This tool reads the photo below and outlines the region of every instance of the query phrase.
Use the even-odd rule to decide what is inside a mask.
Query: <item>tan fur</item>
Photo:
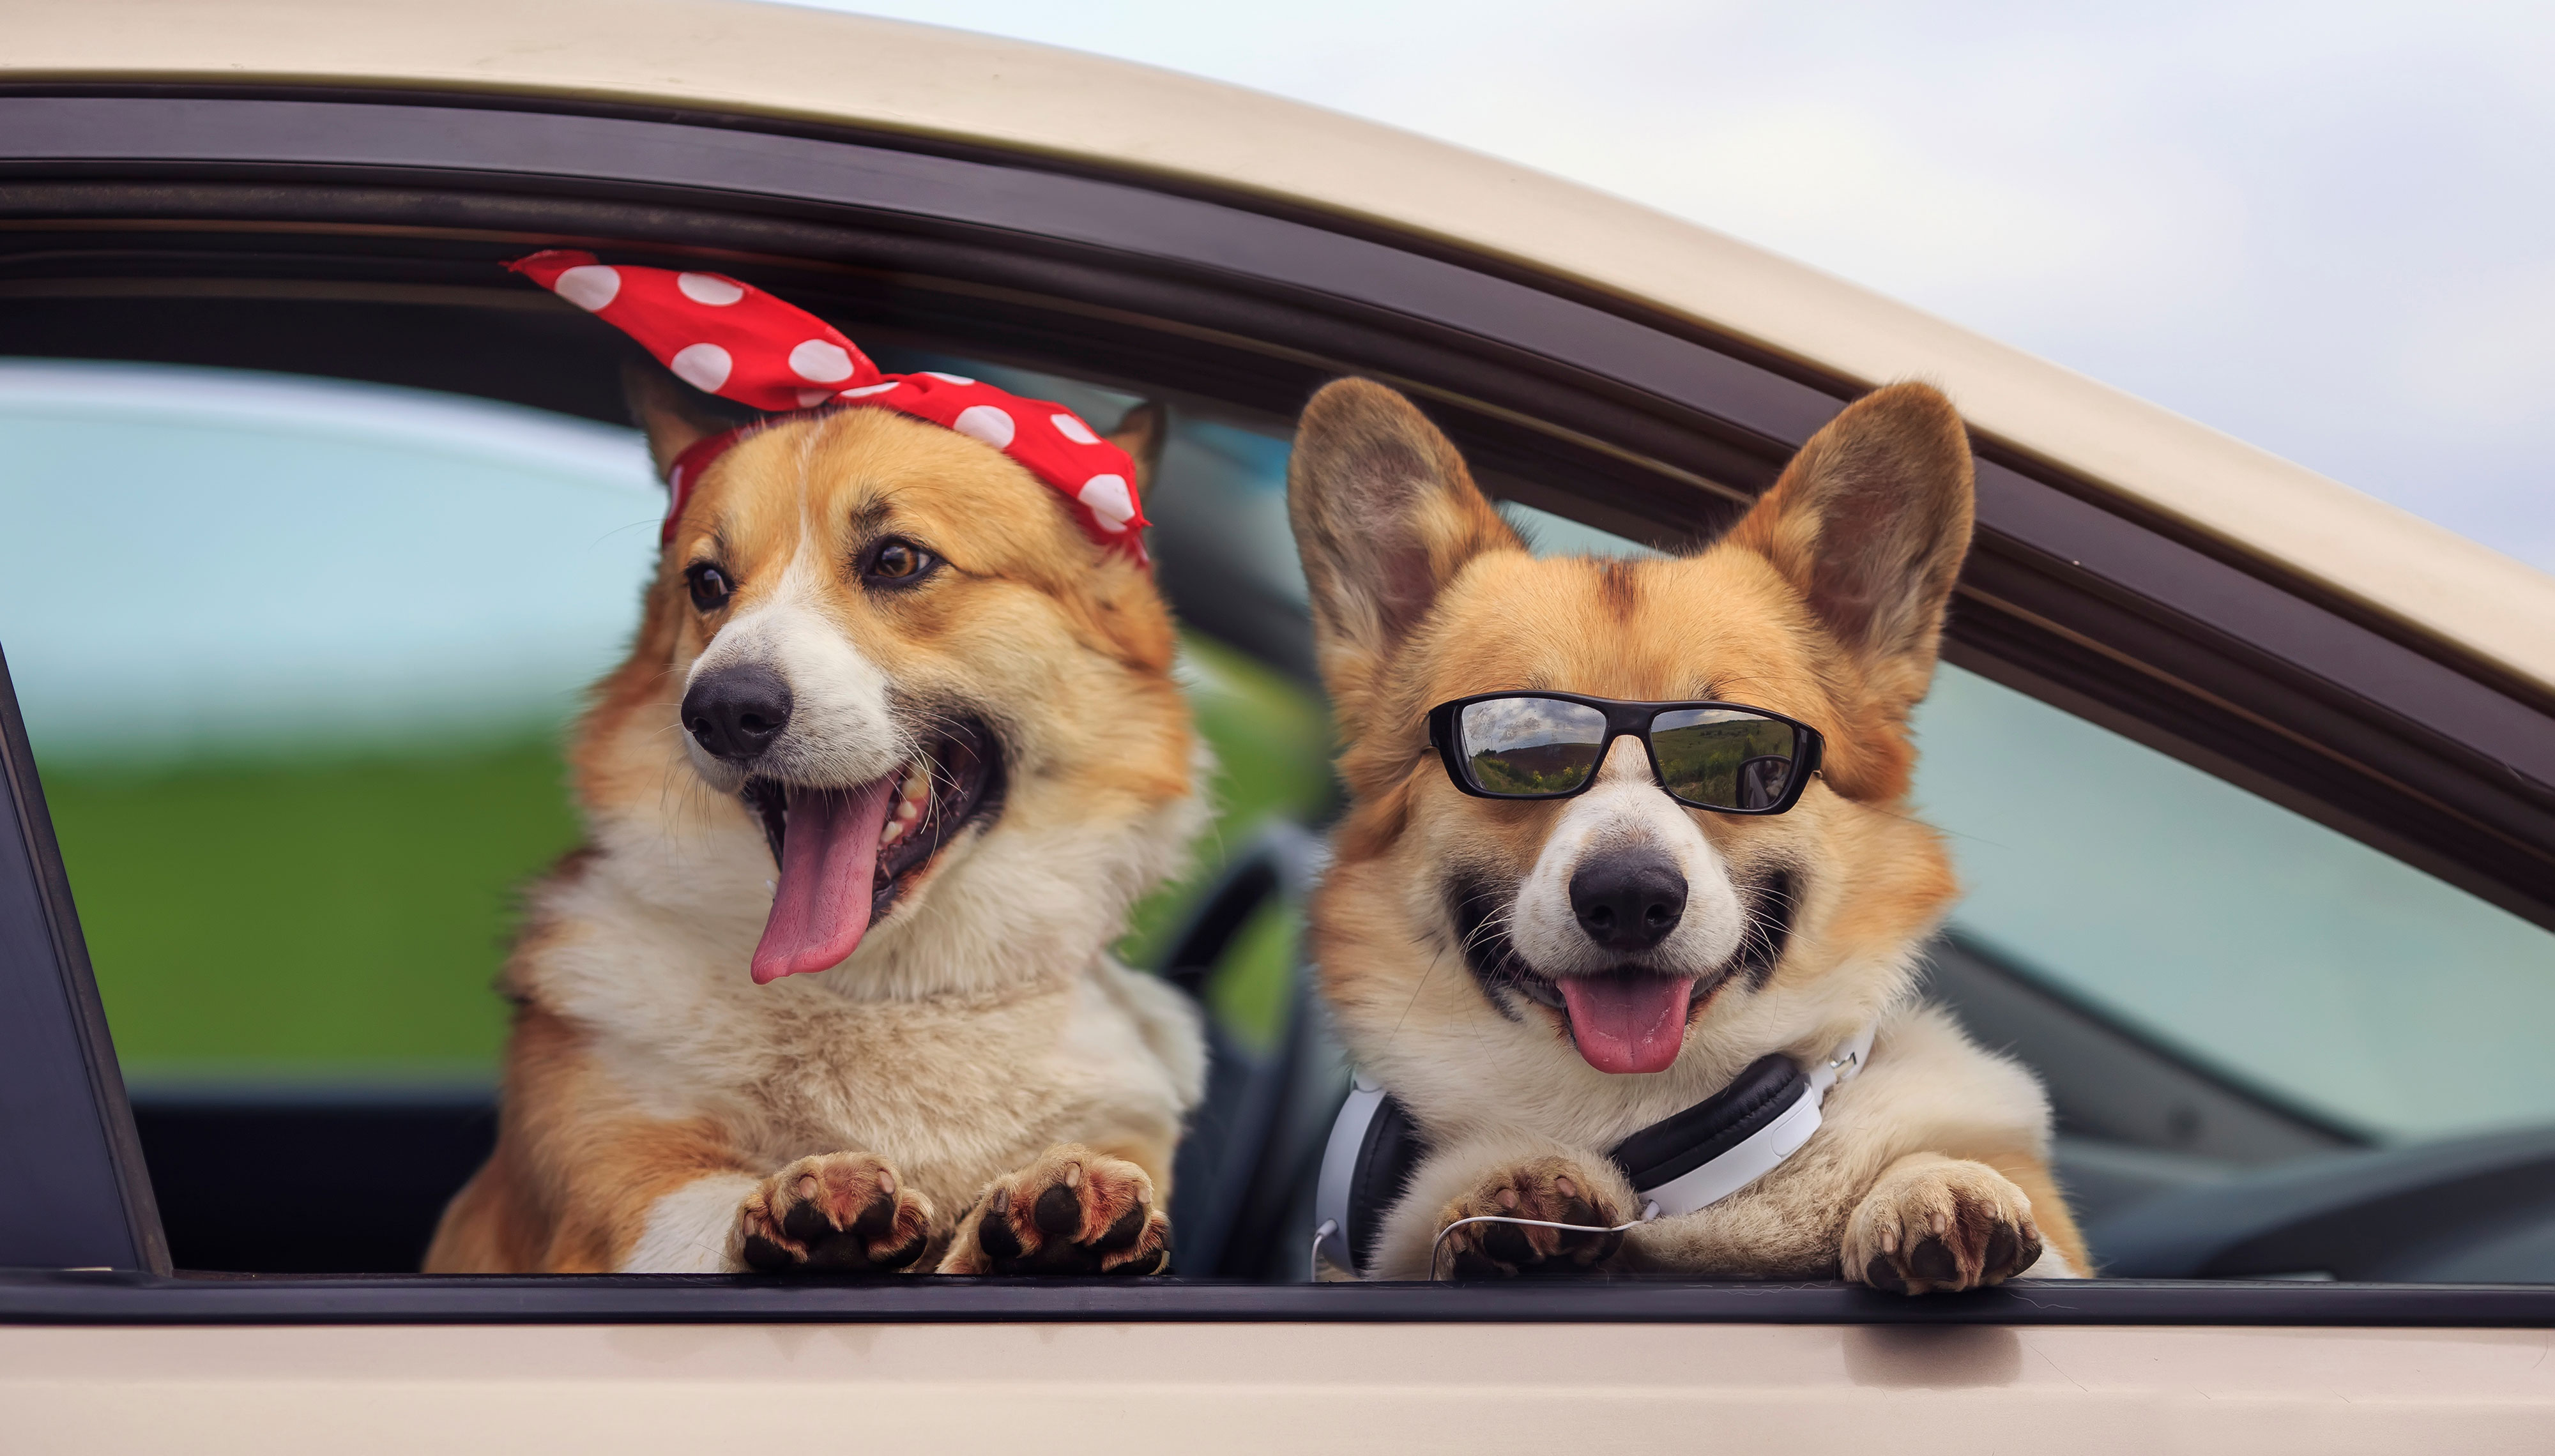
[[[630,659],[601,684],[572,746],[573,783],[589,844],[537,888],[503,987],[521,1008],[507,1057],[499,1147],[448,1210],[426,1264],[437,1272],[737,1269],[748,1233],[808,1252],[777,1232],[795,1210],[830,1217],[872,1257],[923,1226],[934,1249],[997,1181],[1046,1166],[1059,1144],[1112,1149],[1159,1209],[1181,1117],[1201,1092],[1204,1053],[1193,1011],[1173,992],[1108,957],[1132,902],[1179,868],[1199,821],[1190,711],[1171,675],[1175,633],[1148,572],[1085,539],[1053,490],[987,445],[881,410],[856,409],[765,428],[726,451],[702,482],[665,549]],[[758,822],[698,771],[677,713],[689,670],[726,624],[786,597],[879,675],[896,732],[939,709],[981,716],[1007,749],[1008,794],[998,816],[948,841],[841,966],[757,987],[747,975],[778,873]],[[921,545],[947,563],[909,591],[868,588],[853,563],[889,535]],[[661,462],[701,433],[667,391],[642,391],[638,409]],[[691,604],[683,572],[712,559],[737,580],[734,601],[705,615]]]
[[[1947,854],[1903,804],[1914,757],[1906,720],[1930,680],[1947,598],[1971,532],[1971,465],[1964,426],[1942,396],[1916,385],[1884,390],[1851,408],[1801,451],[1776,486],[1723,542],[1682,559],[1533,559],[1473,485],[1453,447],[1396,393],[1346,380],[1317,395],[1302,419],[1289,505],[1311,587],[1322,667],[1340,716],[1341,772],[1353,797],[1311,916],[1322,987],[1359,1065],[1396,1092],[1437,1148],[1387,1220],[1377,1273],[1424,1278],[1436,1231],[1505,1197],[1549,1209],[1561,1175],[1609,1223],[1633,1218],[1632,1191],[1598,1150],[1708,1095],[1767,1052],[1819,1057],[1877,1020],[1881,1038],[1867,1072],[1830,1096],[1823,1130],[1780,1169],[1714,1207],[1637,1229],[1604,1263],[1730,1275],[1866,1277],[1862,1264],[1843,1264],[1849,1218],[1913,1154],[1942,1154],[1962,1188],[1996,1186],[1988,1207],[2016,1241],[2029,1229],[2082,1271],[2084,1250],[2045,1170],[2048,1107],[2028,1072],[1970,1043],[1946,1015],[1914,1004],[1917,950],[1958,895]],[[1540,687],[1633,700],[1708,698],[1761,706],[1818,726],[1828,745],[1823,775],[1787,814],[1754,817],[1683,809],[1735,886],[1789,865],[1799,887],[1788,947],[1762,986],[1729,980],[1697,1008],[1676,1062],[1660,1073],[1609,1076],[1577,1055],[1560,1015],[1528,1002],[1505,1009],[1467,967],[1447,900],[1453,876],[1521,885],[1572,803],[1468,798],[1452,787],[1425,736],[1428,707],[1472,692]],[[1603,771],[1656,784],[1628,741]],[[1930,1211],[1945,1182],[1913,1175],[1900,1200]],[[1450,1250],[1479,1243],[1477,1225],[1450,1238]]]

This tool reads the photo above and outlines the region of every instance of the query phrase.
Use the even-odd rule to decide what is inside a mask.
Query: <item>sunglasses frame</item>
[[[1822,765],[1824,739],[1817,729],[1796,719],[1753,705],[1713,700],[1632,701],[1549,690],[1507,690],[1474,694],[1440,703],[1427,712],[1428,737],[1455,788],[1471,796],[1519,802],[1574,797],[1592,788],[1617,739],[1630,735],[1640,741],[1657,786],[1680,805],[1707,812],[1746,815],[1779,815],[1795,805]],[[1651,724],[1665,711],[1721,709],[1748,713],[1788,726],[1794,734],[1796,772],[1791,775],[1780,798],[1766,808],[1747,809],[1692,803],[1669,790],[1650,737]],[[1477,703],[1506,698],[1543,698],[1597,709],[1606,714],[1606,735],[1598,748],[1596,765],[1578,787],[1557,792],[1524,794],[1493,791],[1478,786],[1461,754],[1459,718],[1463,709]]]

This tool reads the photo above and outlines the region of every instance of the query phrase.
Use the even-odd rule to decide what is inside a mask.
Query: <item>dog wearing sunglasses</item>
[[[1915,999],[1922,947],[1958,893],[1943,844],[1905,809],[1915,752],[1906,720],[1929,686],[1951,588],[1973,533],[1973,467],[1963,422],[1938,391],[1902,384],[1864,397],[1813,437],[1743,520],[1717,544],[1678,558],[1535,558],[1476,487],[1455,447],[1402,397],[1375,383],[1344,379],[1319,392],[1302,415],[1288,492],[1351,801],[1310,915],[1321,989],[1363,1075],[1391,1090],[1422,1147],[1357,1272],[1384,1278],[1649,1270],[1722,1277],[1833,1278],[1913,1294],[2085,1271],[2085,1250],[2047,1166],[2050,1110],[2031,1074],[1970,1042],[1948,1015]],[[1648,1222],[1618,1145],[1723,1093],[1777,1056],[1833,1081],[1808,1141],[1737,1191]]]

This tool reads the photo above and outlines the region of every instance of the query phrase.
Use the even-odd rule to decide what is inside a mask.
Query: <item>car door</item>
[[[1195,643],[1202,703],[1268,772],[1195,894],[1163,904],[1139,950],[1211,1001],[1230,1071],[1195,1184],[1221,1200],[1212,1262],[1160,1282],[779,1283],[748,1278],[431,1279],[384,1268],[393,1239],[290,1264],[320,1227],[416,1219],[467,1149],[485,1087],[194,1084],[129,1054],[195,1029],[159,1024],[175,873],[134,871],[131,844],[172,844],[172,800],[87,774],[75,722],[0,699],[13,834],[0,835],[0,977],[20,1010],[0,1023],[0,1139],[17,1173],[0,1193],[0,1386],[25,1420],[115,1441],[292,1411],[313,1435],[426,1447],[495,1435],[664,1446],[728,1433],[1019,1432],[1077,1446],[1167,1432],[1239,1446],[1492,1438],[1582,1420],[1652,1432],[1910,1432],[1977,1420],[2145,1418],[2142,1439],[2325,1448],[2522,1428],[2551,1400],[2538,1257],[2555,1201],[2541,1128],[2555,1117],[2526,1061],[2555,919],[2555,751],[2547,689],[2492,631],[2447,632],[2388,608],[2391,578],[2337,582],[2350,502],[2292,490],[2306,550],[2243,539],[2104,478],[2106,428],[2172,455],[2128,403],[2111,427],[2066,384],[2082,457],[1980,432],[1980,532],[1926,729],[1922,807],[1951,830],[1975,894],[1935,957],[1937,994],[2049,1081],[2062,1119],[2061,1171],[2138,1275],[1910,1302],[1852,1288],[1633,1279],[1511,1286],[1305,1285],[1307,1159],[1345,1076],[1302,998],[1285,911],[1327,802],[1300,591],[1279,519],[1287,420],[1313,386],[1345,372],[1384,377],[1417,397],[1549,549],[1673,549],[1712,537],[1868,379],[1805,361],[1858,301],[1726,332],[1635,292],[1600,290],[1448,237],[977,136],[963,144],[737,107],[293,81],[214,85],[94,74],[0,95],[0,218],[8,223],[0,350],[57,382],[82,364],[155,388],[286,387],[306,420],[313,380],[484,427],[486,409],[538,412],[544,433],[618,421],[617,356],[588,320],[499,275],[499,259],[555,242],[669,266],[708,259],[891,348],[1107,401],[1162,400],[1180,425],[1156,509],[1162,579]],[[111,481],[165,476],[112,428],[82,432],[30,492],[88,500],[61,534],[160,531]],[[289,1178],[368,1149],[353,1216]],[[2371,925],[2452,950],[2407,991]],[[2211,444],[2172,458],[2242,491],[2260,471]],[[230,963],[267,967],[254,940],[306,911],[286,900]],[[378,1008],[347,1024],[363,1058],[388,1045]],[[231,820],[281,790],[262,780],[220,801]],[[1964,353],[1905,358],[1960,389]],[[2298,1017],[2318,992],[2375,1015]],[[182,1232],[160,1210],[182,1186],[200,1220]],[[809,41],[853,49],[872,33],[845,22]],[[537,864],[556,821],[508,841]],[[416,454],[418,434],[375,431],[373,449]],[[521,801],[502,763],[469,782]],[[399,498],[426,529],[438,503],[423,488]],[[0,639],[16,662],[74,649]]]

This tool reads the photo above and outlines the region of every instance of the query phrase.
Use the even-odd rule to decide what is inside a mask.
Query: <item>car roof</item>
[[[1078,53],[926,26],[723,0],[87,0],[15,10],[0,81],[246,85],[460,92],[711,111],[907,135],[1139,177],[1390,233],[1670,315],[1837,378],[1867,385],[1917,377],[1946,388],[1983,437],[2059,468],[2106,494],[2550,692],[2555,683],[2555,577],[2276,456],[2007,345],[1688,221],[1528,169],[1388,127],[1222,83]]]

